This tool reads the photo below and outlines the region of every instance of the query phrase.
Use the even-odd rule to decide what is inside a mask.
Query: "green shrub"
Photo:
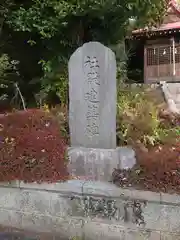
[[[42,61],[38,62],[41,63],[44,72],[44,76],[40,79],[41,85],[41,89],[39,93],[35,94],[35,98],[38,106],[42,107],[45,103],[46,104],[50,106],[54,106],[57,104],[67,105],[68,101],[68,72],[67,67],[62,67],[62,65],[60,62],[58,66],[53,66],[53,60],[52,62],[50,61],[46,62],[42,60]],[[32,80],[31,84],[35,84],[36,82],[37,81],[33,82]]]
[[[179,133],[178,127],[174,127],[168,126],[168,127],[162,124],[161,119],[159,115],[159,109],[157,105],[154,100],[149,98],[143,88],[140,87],[132,88],[125,86],[119,90],[117,98],[117,134],[118,144],[132,144],[140,141],[142,143],[147,146],[148,145],[154,145],[158,143],[166,143],[170,141],[174,141]]]
[[[61,136],[63,136],[67,143],[69,143],[70,139],[69,138],[69,132],[68,115],[68,110],[67,105],[63,104],[59,105],[56,105],[58,106],[49,109],[48,107],[48,111],[50,111],[53,116],[55,116],[56,119],[59,124]]]

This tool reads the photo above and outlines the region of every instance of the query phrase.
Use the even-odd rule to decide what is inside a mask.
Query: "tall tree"
[[[150,24],[158,22],[166,8],[166,0],[146,0],[142,1],[138,0],[100,0],[102,1],[94,0],[51,0],[53,1],[45,0],[33,0],[31,6],[25,7],[22,6],[15,10],[9,19],[15,30],[32,32],[37,33],[41,36],[42,39],[54,40],[58,41],[58,44],[65,46],[79,45],[90,40],[98,40],[105,43],[110,43],[118,41],[127,32],[127,28],[129,24],[129,18],[134,17],[138,25]]]
[[[44,49],[43,49],[41,62],[44,72],[43,83],[51,89],[52,78],[59,79],[59,73],[66,68],[64,68],[71,53],[79,46],[88,41],[94,40],[99,41],[107,45],[116,44],[123,39],[128,32],[129,28],[129,19],[133,17],[136,21],[136,26],[141,26],[158,23],[166,8],[166,0],[85,0],[33,0],[28,5],[23,3],[15,8],[13,8],[11,13],[7,19],[8,24],[16,31],[28,32],[31,37],[28,42],[34,46],[39,38]],[[53,77],[55,73],[57,77]]]

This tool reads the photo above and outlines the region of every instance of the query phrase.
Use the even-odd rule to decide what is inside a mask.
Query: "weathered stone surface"
[[[143,215],[144,216],[145,226],[148,229],[160,230],[163,231],[180,233],[180,217],[179,219],[180,211],[180,206],[166,205],[155,203],[147,203],[146,207],[143,210],[142,216]]]
[[[68,149],[68,155],[69,159],[68,168],[69,172],[72,176],[79,177],[82,179],[90,180],[111,181],[112,177],[112,173],[114,169],[115,168],[119,167],[119,162],[118,151],[115,149],[95,149],[85,148],[79,147],[81,148],[74,148],[72,147]]]
[[[127,231],[125,236],[125,240],[161,240],[160,232],[150,231],[147,230],[141,231],[142,230],[138,231],[139,230],[133,231],[133,230],[131,231]]]
[[[13,210],[20,210],[20,206],[19,197],[21,192],[19,188],[6,188],[2,187],[0,191],[0,208],[8,209]]]
[[[112,220],[111,224],[115,222],[123,225],[125,222],[133,226],[145,226],[145,220],[143,215],[146,204],[145,200],[143,201],[135,200],[131,198],[131,191],[127,192],[128,190],[124,191],[120,190],[112,184],[104,184],[93,181],[83,187],[83,195],[79,197],[79,204],[81,201],[82,214],[84,210],[84,217],[87,217],[91,219],[102,220]]]
[[[10,187],[19,187],[20,181],[18,180],[14,180],[16,181],[6,182],[0,182],[0,188],[1,186]]]
[[[130,189],[126,189],[120,188],[115,185],[111,183],[104,182],[98,181],[86,181],[86,182],[83,186],[83,194],[86,195],[91,195],[96,196],[96,195],[104,197],[103,196],[114,198],[120,198],[122,197],[126,199],[132,198],[132,192]]]
[[[2,198],[1,197],[2,203],[0,200],[0,206],[4,208],[4,209],[11,210],[11,209],[29,213],[49,215],[64,218],[72,216],[84,216],[84,212],[82,207],[80,207],[81,205],[80,196],[79,198],[77,194],[74,195],[73,193],[65,194],[57,193],[55,192],[51,194],[50,193],[46,191],[42,191],[24,190],[17,192],[17,194],[12,194],[13,191],[6,189],[10,191],[7,193],[3,192],[4,199]],[[9,200],[5,201],[9,196],[10,196]]]
[[[180,83],[171,83],[161,82],[162,91],[163,91],[165,99],[169,107],[169,110],[174,113],[180,113],[179,103],[180,91]]]
[[[69,180],[65,182],[47,183],[40,183],[42,184],[34,183],[25,183],[21,181],[20,182],[20,187],[21,189],[25,189],[42,190],[55,192],[68,193],[74,193],[78,194],[82,193],[82,188],[85,182],[86,181],[80,180]]]
[[[160,203],[161,199],[161,194],[157,192],[147,191],[145,191],[133,189],[131,192],[131,198],[133,199],[137,199],[143,201],[153,202]]]
[[[159,204],[160,204],[161,200],[161,194],[159,193],[148,191],[139,190],[128,188],[121,188],[111,183],[102,182],[98,181],[86,181],[84,185],[83,186],[83,194],[92,195],[105,196],[113,198],[133,199],[136,199],[142,201],[155,202]],[[170,204],[170,200],[166,203]]]
[[[104,240],[112,239],[115,240],[161,240],[159,231],[143,230],[138,229],[136,230],[131,230],[124,228],[124,226],[117,224],[112,224],[96,222],[86,222],[84,227],[83,228],[83,229],[85,233],[85,240],[95,240],[93,239]]]
[[[161,232],[161,240],[180,240],[180,234],[178,234],[178,235],[173,233]]]
[[[176,194],[173,194],[161,193],[161,203],[164,204],[171,204],[171,205],[173,204],[178,205],[176,204],[180,204],[180,195]]]
[[[84,202],[81,207],[83,208],[85,213],[84,217],[93,221],[109,221],[110,224],[117,223],[115,224],[119,224],[122,226],[126,224],[130,227],[143,226],[145,226],[145,220],[143,212],[146,205],[138,201],[119,199],[117,200],[106,197],[90,196],[86,196],[88,197],[83,197],[84,201]]]
[[[5,222],[10,222],[12,217],[11,210],[14,210],[14,213],[19,212],[32,213],[36,215],[42,215],[55,216],[61,218],[65,218],[73,216],[79,217],[84,216],[84,212],[81,206],[80,208],[81,203],[77,197],[79,193],[78,194],[78,190],[74,195],[73,192],[61,192],[60,188],[59,193],[51,191],[51,193],[45,190],[43,191],[40,189],[38,192],[37,189],[33,190],[32,188],[28,189],[10,188],[2,188],[0,196],[0,207],[3,211],[1,215]],[[77,182],[81,183],[81,181],[74,180],[77,184]],[[81,187],[81,195],[83,190]],[[10,215],[7,214],[9,210]],[[17,214],[15,214],[16,219]]]
[[[81,237],[82,235],[82,227],[83,221],[79,218],[67,217],[65,218],[55,217],[51,215],[46,215],[38,213],[30,212],[18,212],[11,210],[6,210],[0,209],[0,222],[1,226],[7,226],[16,228],[21,229],[25,231],[31,231],[39,233],[53,233],[53,234],[57,233],[64,237],[71,238],[77,236]]]
[[[85,234],[85,240],[92,240],[96,239],[101,240],[106,240],[110,239],[115,240],[126,240],[125,237],[125,232],[123,227],[117,224],[118,225],[112,224],[110,225],[105,223],[94,221],[90,221],[92,222],[86,222],[83,227],[83,230]]]
[[[136,161],[135,153],[133,149],[129,147],[119,147],[116,149],[98,149],[78,147],[69,147],[68,150],[68,159],[69,157],[68,169],[71,176],[78,177],[82,179],[100,181],[107,181],[107,182],[112,180],[112,175],[114,168],[129,169],[135,165]]]
[[[0,209],[0,224],[1,226],[12,227],[17,228],[21,228],[21,213],[18,211],[7,209]]]
[[[44,192],[29,190],[22,190],[19,195],[18,198],[20,206],[21,211],[26,212],[31,212],[45,214],[51,214],[50,209],[50,203],[51,195],[47,192],[44,191]]]
[[[69,63],[69,97],[70,101],[69,110],[69,120],[70,132],[71,146],[76,147],[83,146],[81,147],[112,149],[116,147],[116,65],[115,54],[108,48],[97,42],[90,42],[77,49],[71,57]]]
[[[85,236],[89,240],[97,237],[101,238],[124,239],[138,239],[159,240],[159,231],[163,240],[171,240],[178,239],[180,234],[180,204],[178,200],[178,196],[172,197],[172,204],[170,197],[167,195],[160,194],[127,189],[122,189],[117,187],[112,184],[92,181],[93,182],[84,182],[82,186],[82,194],[65,191],[62,186],[63,191],[44,190],[40,187],[39,191],[36,184],[35,189],[29,187],[27,183],[28,189],[12,188],[13,187],[6,188],[2,187],[0,193],[0,225],[5,225],[10,227],[14,227],[30,231],[37,232],[57,233],[65,237]],[[76,183],[81,183],[81,181],[76,181]]]
[[[82,225],[83,223],[81,219],[65,218],[60,218],[47,215],[39,215],[24,213],[22,213],[22,226],[20,226],[24,229],[27,229],[31,231],[54,233],[58,233],[65,237],[71,238],[77,236],[81,237],[82,235]]]
[[[0,240],[39,240],[39,238],[34,236],[35,237],[29,236],[25,235],[27,234],[22,235],[24,234],[19,234],[15,232],[16,233],[11,232],[13,233],[6,233],[2,232],[4,233],[0,233]],[[53,238],[49,238],[47,239],[46,237],[46,240],[53,240]]]
[[[118,147],[117,149],[119,157],[120,168],[123,169],[131,169],[136,164],[136,160],[135,151],[130,147]]]

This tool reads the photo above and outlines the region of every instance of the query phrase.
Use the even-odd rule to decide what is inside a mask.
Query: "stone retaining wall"
[[[173,113],[177,113],[180,114],[180,83],[176,82],[178,83],[167,83],[163,82],[162,85],[162,90],[164,94],[166,101],[168,104],[169,108]]]
[[[88,182],[76,180],[72,180],[64,183],[46,184],[26,184],[21,182],[5,183],[0,185],[0,225],[8,226],[35,232],[44,232],[58,234],[65,237],[78,237],[78,239],[85,239],[90,240],[97,239],[111,239],[138,240],[142,239],[155,240],[176,240],[180,239],[180,196],[167,194],[118,188],[110,183],[92,182]]]

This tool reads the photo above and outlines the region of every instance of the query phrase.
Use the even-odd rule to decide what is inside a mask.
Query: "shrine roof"
[[[153,27],[150,29],[145,28],[143,29],[138,29],[133,31],[133,34],[144,32],[157,31],[163,31],[167,30],[180,29],[180,21],[178,22],[163,24],[158,28]]]
[[[153,27],[149,28],[145,27],[144,29],[137,29],[133,31],[132,30],[132,35],[146,35],[153,33],[151,34],[156,35],[156,33],[165,34],[170,34],[174,32],[180,32],[180,1],[178,0],[171,0],[168,7],[167,14],[164,19],[165,21],[158,27]],[[172,18],[172,15],[175,16],[174,19],[169,19],[170,21],[167,20],[170,15],[171,15]]]

